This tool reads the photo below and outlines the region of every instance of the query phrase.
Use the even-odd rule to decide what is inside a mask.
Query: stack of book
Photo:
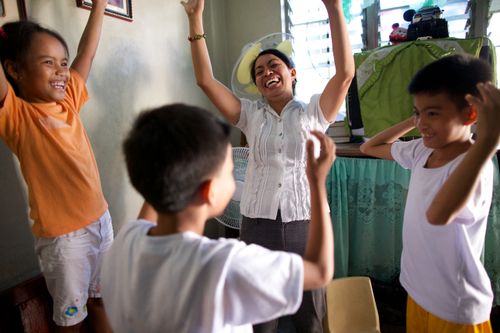
[[[326,134],[334,140],[334,142],[339,143],[346,143],[350,142],[350,134],[347,128],[346,129],[345,121],[337,121],[330,125],[330,126],[327,131]]]

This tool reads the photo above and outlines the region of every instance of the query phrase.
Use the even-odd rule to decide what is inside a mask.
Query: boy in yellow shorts
[[[489,320],[493,298],[490,281],[480,259],[484,243],[488,216],[493,190],[493,164],[491,160],[499,143],[500,91],[490,83],[492,71],[489,65],[480,59],[464,55],[453,55],[438,60],[421,69],[413,78],[408,89],[414,98],[414,116],[383,131],[361,146],[361,151],[370,155],[395,161],[412,172],[406,204],[403,228],[403,246],[400,281],[408,293],[407,314],[407,332],[429,333],[492,332]],[[406,142],[396,141],[403,135],[416,127],[420,131],[422,138]],[[471,139],[471,126],[477,120],[476,140]]]

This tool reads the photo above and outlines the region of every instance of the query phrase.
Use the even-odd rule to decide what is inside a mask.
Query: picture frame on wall
[[[25,20],[27,17],[26,7],[25,0],[0,0],[0,26],[7,22],[15,21],[20,20]]]
[[[132,21],[132,0],[109,0],[105,10],[105,14],[111,16],[129,21]],[[88,9],[92,9],[92,0],[76,0],[77,6],[83,8]]]

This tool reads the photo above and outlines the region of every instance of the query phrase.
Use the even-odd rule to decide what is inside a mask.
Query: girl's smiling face
[[[29,102],[38,103],[45,103],[59,101],[63,100],[65,96],[65,90],[70,76],[68,54],[63,44],[56,38],[46,33],[37,33],[33,38],[27,54],[19,66],[16,81],[22,98]]]
[[[277,96],[285,94],[293,98],[293,83],[296,77],[296,72],[294,68],[290,68],[278,57],[272,54],[263,54],[256,59],[255,64],[255,83],[260,93],[268,99]]]

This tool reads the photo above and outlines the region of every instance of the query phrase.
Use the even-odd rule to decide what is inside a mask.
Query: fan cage
[[[230,228],[239,230],[241,225],[240,201],[231,199],[227,206],[224,210],[223,214],[215,218],[217,221],[225,226]],[[234,165],[233,174],[237,184],[243,184],[247,167],[248,162],[249,150],[247,147],[234,147],[232,150],[233,161]]]

